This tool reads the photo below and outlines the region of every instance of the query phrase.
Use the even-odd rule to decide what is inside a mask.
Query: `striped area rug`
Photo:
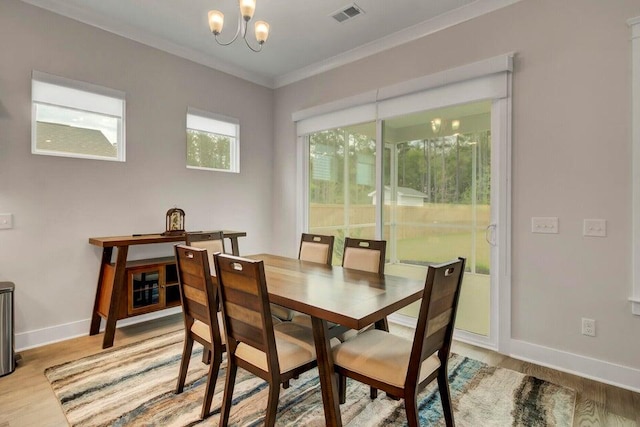
[[[177,331],[120,348],[107,351],[64,364],[48,368],[45,372],[71,426],[217,426],[226,370],[224,362],[217,383],[212,405],[213,414],[203,421],[199,419],[208,367],[201,362],[201,348],[196,344],[184,392],[179,395],[174,394],[183,340],[183,331]],[[574,391],[508,369],[492,367],[472,359],[453,354],[448,365],[455,420],[458,426],[572,426],[575,399]],[[340,406],[344,425],[353,426],[406,426],[403,401],[390,400],[382,392],[376,400],[370,400],[368,387],[349,379],[346,403]],[[324,426],[324,418],[317,370],[313,370],[292,381],[292,387],[281,391],[276,425],[285,426]],[[243,426],[262,426],[267,397],[267,383],[239,368],[234,394],[234,405],[231,412],[230,425]],[[435,381],[419,395],[421,425],[444,425],[437,386]]]

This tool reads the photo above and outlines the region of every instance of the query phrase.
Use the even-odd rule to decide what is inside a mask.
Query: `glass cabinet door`
[[[155,310],[159,307],[164,305],[164,294],[162,291],[164,281],[163,274],[163,269],[156,267],[150,268],[138,269],[129,271],[128,278],[129,306],[128,314],[138,314]]]

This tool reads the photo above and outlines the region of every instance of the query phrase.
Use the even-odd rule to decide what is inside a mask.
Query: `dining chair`
[[[314,234],[302,233],[300,242],[298,259],[331,266],[333,253],[334,240],[334,236]],[[295,316],[300,314],[293,310],[276,304],[271,304],[272,315],[278,319],[284,321],[289,321],[293,320]],[[304,324],[310,326],[310,320]]]
[[[380,240],[358,239],[346,237],[344,243],[342,264],[343,268],[354,269],[369,272],[376,273],[381,276],[384,275],[386,248],[386,240]],[[378,322],[378,327],[388,331],[388,323],[386,317]]]
[[[382,240],[377,240],[359,239],[346,237],[344,243],[342,266],[345,268],[355,269],[384,275],[384,271],[386,251],[386,241]]]
[[[380,276],[384,275],[386,248],[386,240],[378,240],[358,239],[346,237],[344,242],[343,257],[342,264],[343,268],[354,269],[378,274]],[[389,331],[387,318],[385,318],[377,322],[376,326],[381,329]]]
[[[176,394],[182,393],[193,348],[194,341],[199,342],[210,356],[205,362],[210,363],[202,409],[200,417],[205,419],[209,414],[212,400],[226,340],[221,323],[221,316],[218,310],[217,292],[212,282],[207,254],[208,250],[184,245],[175,245],[175,253],[178,276],[178,283],[183,312],[185,331],[185,337],[176,390]]]
[[[187,232],[185,236],[185,242],[187,246],[195,247],[199,248],[206,249],[208,254],[208,261],[211,275],[216,276],[214,265],[213,256],[214,253],[219,252],[225,253],[224,240],[223,231],[208,231],[206,232]],[[206,348],[202,355],[202,359],[203,363],[210,363],[211,355]]]
[[[285,384],[292,378],[317,366],[315,346],[311,329],[288,322],[274,324],[271,314],[263,262],[224,254],[214,254],[217,275],[218,287],[227,339],[227,373],[220,420],[220,426],[226,426],[229,420],[236,374],[239,366],[270,383],[265,419],[265,426],[273,426],[275,422],[280,389],[280,384]]]
[[[301,260],[314,262],[323,264],[332,265],[333,250],[335,237],[334,236],[314,234],[302,233],[301,236],[298,258]]]
[[[359,239],[355,238],[345,237],[343,252],[342,264],[343,268],[353,269],[384,275],[385,260],[386,254],[386,241],[382,240]],[[343,333],[338,339],[343,342],[350,338],[371,328],[371,325],[364,328],[359,331],[349,330]],[[375,327],[385,331],[389,331],[388,321],[386,317],[376,322]],[[377,398],[377,390],[373,385],[370,389],[370,395],[371,399]]]
[[[225,253],[224,240],[222,231],[211,231],[209,232],[187,232],[185,238],[185,242],[187,246],[195,247],[205,249],[208,251],[208,259],[211,270],[211,275],[215,276],[215,271],[213,259],[213,254],[217,252]]]
[[[386,392],[388,396],[405,399],[405,410],[409,426],[419,426],[417,399],[417,393],[437,377],[438,385],[446,426],[454,426],[454,421],[447,375],[447,367],[460,291],[466,261],[463,257],[453,261],[428,268],[419,315],[413,341],[381,330],[371,329],[333,348],[334,367],[339,376],[339,388],[340,402],[344,403],[346,399],[346,376]]]

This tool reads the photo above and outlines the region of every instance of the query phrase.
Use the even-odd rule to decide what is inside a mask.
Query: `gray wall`
[[[632,315],[628,298],[631,294],[631,242],[630,31],[626,20],[640,15],[640,5],[637,0],[606,2],[599,0],[525,0],[516,4],[423,38],[276,90],[275,107],[273,234],[279,236],[277,250],[294,256],[296,236],[292,226],[296,213],[296,196],[295,128],[290,116],[295,111],[388,85],[513,51],[517,53],[513,78],[512,235],[512,339],[634,368],[640,368],[640,317]],[[560,235],[543,235],[530,233],[532,216],[559,216]],[[604,238],[586,238],[581,235],[583,218],[605,218],[608,222],[608,236]],[[581,317],[597,319],[597,338],[591,338],[580,335]]]
[[[87,243],[88,237],[160,231],[164,226],[164,212],[175,205],[187,210],[187,229],[245,229],[250,235],[240,243],[243,254],[268,250],[295,256],[298,239],[294,226],[296,218],[296,138],[291,112],[512,51],[517,52],[513,82],[512,339],[640,369],[640,317],[632,315],[627,299],[631,294],[630,32],[625,20],[640,15],[638,0],[564,0],[525,0],[482,17],[273,91],[28,5],[16,0],[0,1],[0,212],[14,213],[14,230],[0,230],[0,279],[16,282],[16,333],[55,338],[70,332],[87,333],[101,251]],[[33,69],[126,91],[127,95],[127,163],[121,163],[39,156],[30,154],[30,76]],[[241,119],[241,173],[237,175],[185,169],[185,114],[187,105]],[[559,235],[531,235],[531,216],[559,216]],[[609,222],[607,239],[583,238],[581,231],[583,218],[605,218]],[[580,317],[591,317],[598,321],[597,338],[580,336]],[[171,253],[170,245],[132,249],[133,258]]]
[[[222,228],[244,230],[249,234],[240,243],[241,253],[266,251],[270,244],[272,181],[273,90],[262,87],[15,0],[1,0],[0,5],[0,212],[14,213],[14,230],[0,230],[0,280],[15,281],[16,330],[19,345],[21,335],[46,328],[39,338],[56,339],[61,334],[88,332],[88,322],[92,310],[101,250],[88,244],[88,237],[164,231],[166,210],[176,205],[186,211],[186,229],[201,230]],[[127,98],[127,159],[125,163],[33,155],[30,151],[31,95],[31,73],[32,69],[125,91]],[[185,118],[187,106],[239,118],[241,128],[241,174],[231,174],[186,169],[186,143]],[[171,244],[131,248],[130,258],[172,254]]]

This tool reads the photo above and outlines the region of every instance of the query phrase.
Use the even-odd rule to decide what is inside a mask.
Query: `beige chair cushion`
[[[329,245],[320,243],[310,242],[302,242],[299,257],[300,260],[308,261],[325,264],[327,263]]]
[[[315,360],[316,356],[312,332],[309,328],[287,322],[274,325],[277,353],[281,373],[284,373],[302,365]],[[239,343],[236,349],[236,356],[241,359],[268,372],[267,358],[265,353],[245,343]]]
[[[207,250],[208,260],[210,269],[210,273],[212,276],[216,276],[213,255],[218,252],[224,253],[224,245],[222,240],[216,240],[206,240],[194,242],[191,243],[191,246],[194,247]]]
[[[377,380],[399,387],[404,387],[407,373],[410,354],[412,346],[412,341],[383,331],[373,329],[365,332],[333,348],[334,364]],[[428,358],[422,363],[419,380],[423,380],[440,367],[440,361],[436,353]]]
[[[272,316],[274,316],[281,320],[288,321],[292,320],[292,319],[296,313],[295,311],[285,307],[280,306],[276,304],[270,304],[271,312]]]
[[[196,335],[208,342],[210,341],[209,327],[204,323],[196,319],[190,330]],[[225,344],[226,342],[226,338],[223,326],[223,320],[221,312],[217,313],[219,327],[221,338],[222,343]]]
[[[376,273],[379,271],[380,251],[369,249],[346,247],[343,262],[343,267]]]

